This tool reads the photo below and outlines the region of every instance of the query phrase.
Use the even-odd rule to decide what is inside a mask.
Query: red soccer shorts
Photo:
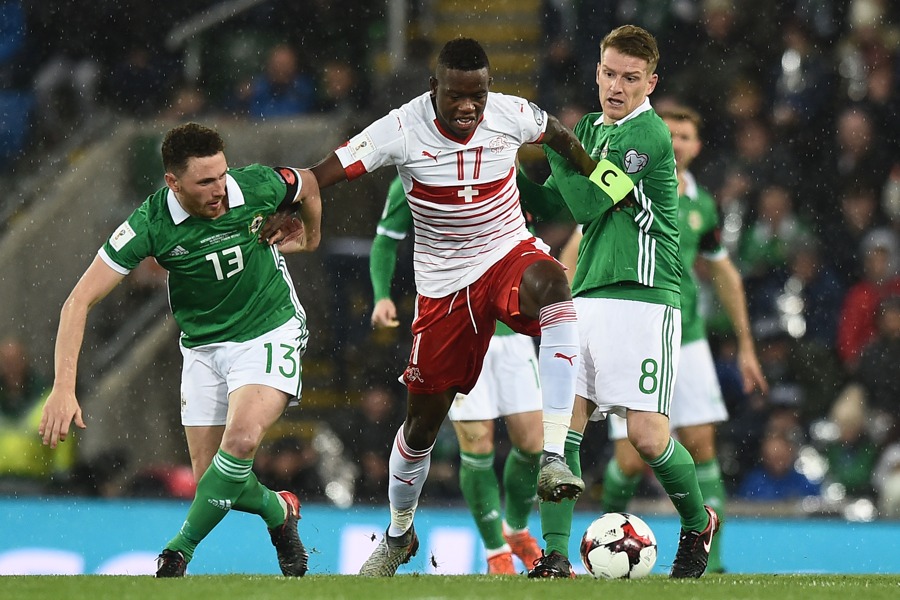
[[[534,246],[534,238],[521,242],[473,284],[446,297],[432,298],[421,296],[417,297],[417,316],[412,326],[413,344],[408,366],[402,378],[411,393],[431,394],[456,389],[464,394],[470,392],[481,372],[483,362],[498,319],[516,331],[534,337],[541,334],[538,320],[522,315],[519,310],[519,286],[524,272],[529,265],[542,260],[556,261],[552,257]]]

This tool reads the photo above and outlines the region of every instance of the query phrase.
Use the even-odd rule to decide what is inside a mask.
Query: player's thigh
[[[614,299],[576,298],[582,359],[575,391],[598,406],[591,419],[598,419],[611,412],[624,416],[626,409],[656,412],[668,416],[680,352],[681,323],[679,310],[663,305]]]
[[[712,355],[708,343],[704,338],[682,345],[670,414],[671,428],[677,429],[699,425],[723,422],[729,418],[718,380]]]
[[[192,348],[181,347],[183,358],[181,386],[181,420],[185,427],[198,427],[225,426],[228,404],[228,390],[225,377],[216,364],[216,352],[222,346],[217,344]]]
[[[256,384],[248,384],[235,389],[229,396],[229,406],[225,429],[222,440],[222,450],[242,459],[252,458],[266,433],[282,414],[287,405],[290,395],[286,392],[266,385]]]
[[[541,452],[543,445],[543,437],[542,410],[530,411],[511,414],[504,417],[511,444],[516,448],[525,452],[532,453]]]
[[[496,383],[498,412],[502,416],[542,410],[542,393],[537,356],[535,350],[534,341],[531,337],[519,334],[494,336],[488,355],[492,357],[492,374]]]
[[[491,420],[467,420],[465,421],[452,421],[453,426],[456,433],[460,449],[463,452],[478,454],[488,454],[494,451],[494,422]]]

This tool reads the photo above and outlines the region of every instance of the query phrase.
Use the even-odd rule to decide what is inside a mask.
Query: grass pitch
[[[445,599],[514,600],[553,600],[557,598],[597,598],[640,599],[657,598],[703,600],[807,600],[844,600],[855,597],[867,600],[895,599],[900,597],[900,576],[866,575],[708,575],[699,580],[671,580],[660,575],[633,581],[606,581],[580,577],[574,580],[529,580],[523,576],[437,576],[403,575],[392,578],[363,578],[355,576],[310,575],[299,580],[273,576],[191,576],[177,580],[159,580],[145,576],[88,576],[9,576],[0,578],[1,597],[12,599],[64,598],[68,600],[108,600],[159,598],[170,600],[201,600],[206,598],[250,600],[383,600]]]

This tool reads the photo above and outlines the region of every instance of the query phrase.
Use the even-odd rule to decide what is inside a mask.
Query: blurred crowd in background
[[[900,515],[900,3],[888,0],[542,0],[542,52],[520,58],[535,63],[534,101],[572,127],[584,113],[598,110],[595,76],[599,39],[617,24],[636,23],[656,34],[661,49],[660,82],[650,102],[685,104],[702,114],[704,146],[693,173],[720,203],[723,240],[743,275],[760,359],[772,389],[768,395],[742,393],[727,319],[708,293],[704,295],[712,344],[731,420],[720,428],[720,460],[732,497],[753,501],[801,503],[804,509],[859,519]],[[278,119],[325,113],[360,125],[427,89],[427,70],[417,69],[444,41],[423,35],[437,0],[410,2],[409,68],[400,70],[401,85],[387,85],[373,55],[385,44],[385,2],[266,1],[187,42],[171,34],[198,12],[231,3],[116,0],[81,3],[0,0],[0,179],[13,182],[37,156],[53,153],[84,131],[120,119]],[[335,374],[363,373],[349,386],[340,375],[331,384],[352,398],[345,408],[319,411],[266,445],[255,462],[259,478],[272,488],[298,489],[304,501],[383,502],[390,442],[403,416],[403,388],[394,380],[405,364],[406,339],[369,330],[366,315],[345,324],[344,352],[335,354]],[[75,452],[48,454],[38,446],[36,418],[52,373],[37,373],[21,340],[7,336],[0,351],[0,494],[65,492],[86,494],[193,497],[189,467],[162,465],[131,473],[113,451],[101,464],[81,465]],[[461,500],[456,478],[458,454],[451,428],[439,437],[425,494],[450,501]],[[604,435],[594,435],[583,449],[584,478],[593,487],[583,504],[595,503],[609,451]],[[545,224],[540,233],[557,252],[573,227],[571,223]],[[412,284],[397,294],[405,325],[411,321]],[[640,491],[649,498],[661,493],[650,476]],[[546,166],[532,158],[528,173],[546,173]],[[158,285],[160,275],[148,266],[147,287]]]

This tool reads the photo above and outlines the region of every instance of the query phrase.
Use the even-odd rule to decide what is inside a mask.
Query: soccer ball
[[[655,537],[649,526],[641,519],[634,515],[626,513],[607,513],[591,523],[585,531],[580,547],[581,558],[588,573],[597,578],[615,579],[626,578],[634,579],[643,577],[651,572],[657,557],[657,545]]]

